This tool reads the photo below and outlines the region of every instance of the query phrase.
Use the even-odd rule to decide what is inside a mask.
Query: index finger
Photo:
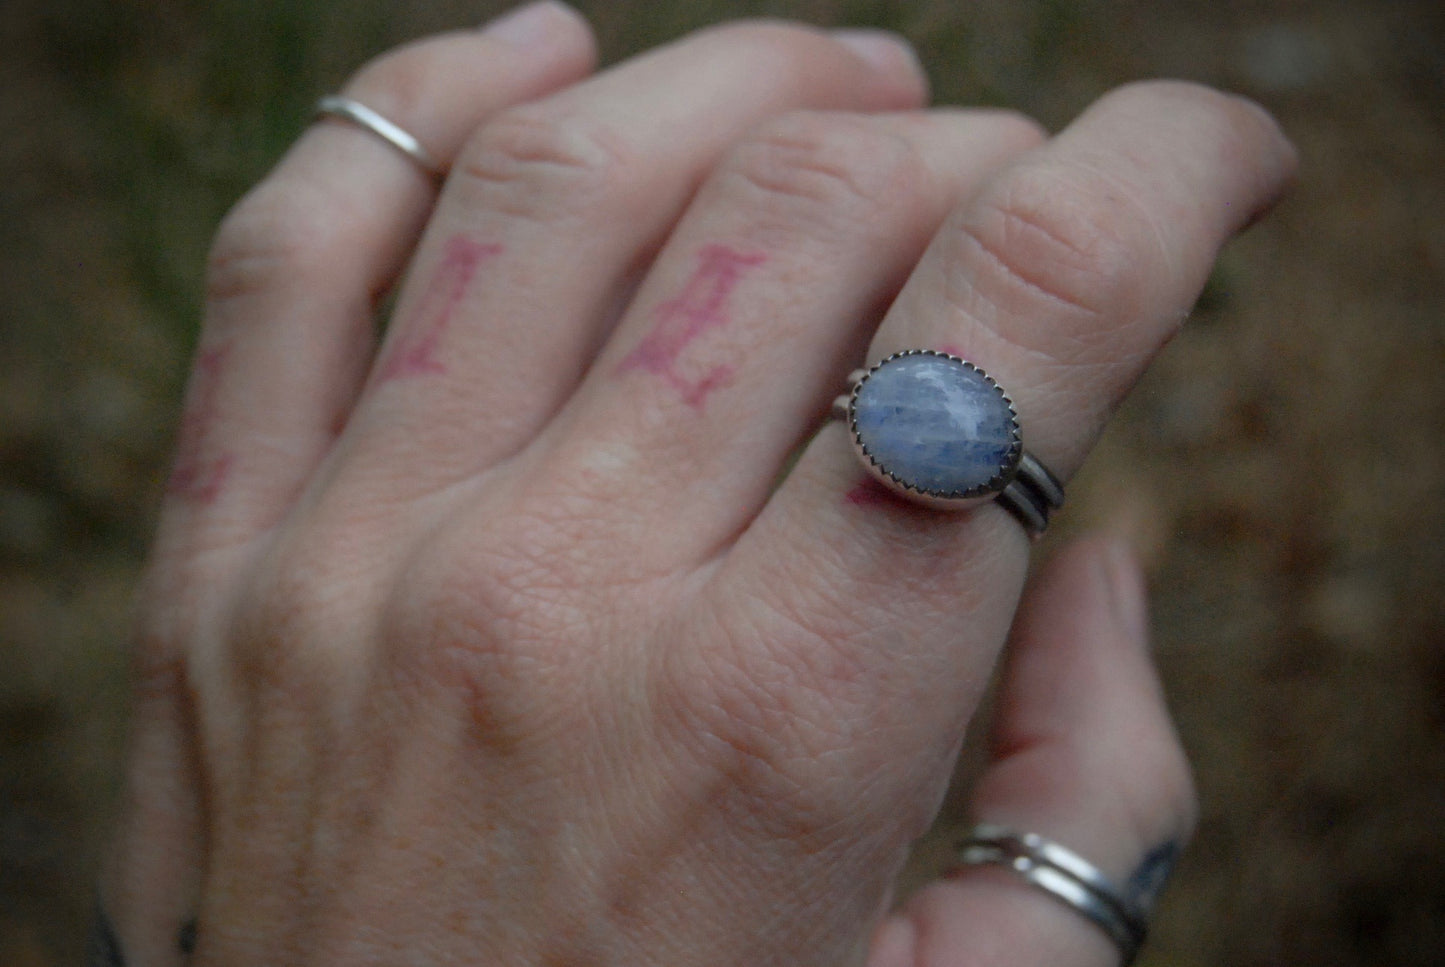
[[[870,346],[870,361],[907,348],[955,349],[1008,386],[1019,408],[1029,449],[1065,478],[1076,470],[1108,416],[1156,352],[1182,325],[1198,296],[1222,245],[1275,202],[1293,178],[1297,156],[1272,119],[1253,102],[1197,85],[1179,82],[1147,82],[1123,87],[1100,100],[1054,140],[1002,174],[979,197],[955,211]]]
[[[1181,322],[1201,289],[1220,245],[1278,197],[1294,173],[1294,152],[1267,114],[1245,101],[1192,85],[1153,82],[1124,88],[1102,99],[1062,134],[1006,169],[952,214],[886,316],[870,348],[869,361],[912,347],[942,350],[971,360],[1000,381],[1017,405],[1025,446],[1065,479],[1077,469],[1112,409]],[[914,507],[870,487],[840,424],[818,434],[794,470],[730,554],[723,571],[737,592],[757,597],[806,627],[838,627],[840,607],[854,617],[848,643],[891,655],[853,656],[875,673],[879,701],[906,699],[915,711],[919,741],[949,740],[974,701],[1009,624],[1024,576],[1028,545],[1022,528],[994,502],[954,514]]]

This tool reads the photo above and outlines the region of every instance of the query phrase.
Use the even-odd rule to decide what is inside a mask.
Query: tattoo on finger
[[[1125,884],[1125,894],[1140,908],[1147,911],[1154,907],[1181,854],[1180,845],[1172,840],[1156,847],[1148,853]]]
[[[231,351],[229,342],[200,350],[197,356],[190,399],[182,418],[176,446],[176,457],[167,486],[167,492],[173,496],[192,502],[206,504],[214,502],[219,495],[231,470],[235,457],[229,452],[215,450],[212,439],[218,408],[221,379]]]
[[[745,272],[768,260],[764,254],[742,252],[717,244],[704,247],[699,254],[699,266],[677,297],[660,305],[656,311],[657,322],[652,330],[622,362],[621,371],[642,370],[659,377],[681,396],[690,407],[701,410],[708,395],[733,381],[734,369],[730,364],[703,360],[683,360],[684,350],[708,332],[725,326],[729,320],[729,304],[732,294]]]
[[[483,243],[458,233],[445,243],[441,263],[425,291],[415,316],[415,326],[405,332],[383,365],[379,377],[383,382],[401,378],[444,374],[447,368],[438,356],[438,347],[458,308],[466,296],[482,264],[503,252],[502,245]]]

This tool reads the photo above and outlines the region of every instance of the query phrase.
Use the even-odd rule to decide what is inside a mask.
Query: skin
[[[126,814],[101,891],[120,946],[133,964],[182,964],[177,931],[195,917],[193,964],[1034,964],[1112,964],[1117,954],[1086,921],[993,868],[935,883],[885,922],[893,875],[937,808],[961,737],[1011,630],[991,769],[974,793],[978,817],[1040,832],[1078,849],[1122,883],[1159,844],[1184,840],[1194,816],[1189,774],[1148,661],[1143,582],[1122,547],[1086,542],[1044,570],[1015,620],[1030,548],[1020,527],[997,505],[948,516],[858,490],[865,478],[836,424],[813,434],[848,370],[902,348],[943,345],[985,366],[1014,397],[1031,450],[1067,479],[1148,360],[1183,320],[1220,245],[1274,201],[1292,175],[1293,151],[1259,108],[1204,88],[1162,82],[1114,91],[1054,138],[1012,113],[931,109],[916,61],[897,39],[751,22],[710,29],[591,77],[593,41],[575,14],[547,4],[495,31],[448,34],[388,54],[362,70],[345,91],[412,132],[452,171],[443,189],[370,134],[334,120],[316,125],[225,221],[216,239],[200,358],[183,422],[184,464],[226,467],[213,486],[171,488],[139,610],[137,709]],[[396,314],[377,346],[371,307],[400,277]]]

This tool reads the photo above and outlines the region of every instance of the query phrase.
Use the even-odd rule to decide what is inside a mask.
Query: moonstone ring
[[[995,381],[973,363],[936,350],[916,349],[896,353],[850,376],[852,390],[835,401],[835,415],[847,423],[860,460],[883,485],[907,499],[936,508],[964,508],[991,499],[999,501],[1035,538],[1045,530],[1051,512],[1063,505],[1064,491],[1056,476],[1023,449],[1021,430],[1013,403]]]

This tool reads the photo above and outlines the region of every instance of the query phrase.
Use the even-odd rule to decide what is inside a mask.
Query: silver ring
[[[1013,514],[1033,538],[1045,531],[1051,513],[1064,503],[1063,485],[1042,463],[1023,449],[1021,429],[1013,403],[997,382],[976,365],[955,355],[928,349],[912,349],[890,355],[868,369],[850,374],[851,390],[834,402],[834,415],[848,424],[858,457],[878,481],[902,497],[931,507],[955,509],[994,499]]]
[[[337,95],[328,95],[318,101],[315,110],[315,117],[335,117],[351,122],[377,136],[412,160],[433,178],[441,178],[445,173],[442,167],[414,136],[367,106],[352,99]]]
[[[959,847],[958,862],[961,866],[996,865],[1010,870],[1028,882],[1066,905],[1101,929],[1119,947],[1124,967],[1134,961],[1147,936],[1147,916],[1141,906],[1130,899],[1098,868],[1074,852],[1037,834],[1019,832],[994,824],[979,824]]]

